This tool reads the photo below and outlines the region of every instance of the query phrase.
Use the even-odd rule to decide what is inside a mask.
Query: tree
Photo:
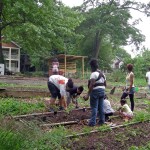
[[[83,5],[79,8],[78,6],[78,8],[84,15],[86,19],[83,22],[80,27],[79,31],[83,31],[81,32],[84,33],[85,37],[93,36],[94,34],[93,42],[93,46],[94,44],[92,51],[93,51],[92,56],[96,58],[98,58],[102,50],[102,45],[105,39],[109,40],[109,41],[113,46],[117,45],[118,46],[133,44],[134,44],[138,47],[140,43],[144,41],[145,37],[142,35],[138,29],[133,26],[137,23],[138,23],[138,19],[132,24],[129,23],[129,20],[132,19],[132,14],[131,16],[130,10],[133,9],[139,11],[143,13],[147,13],[148,14],[149,5],[143,4],[145,3],[140,3],[129,0],[124,0],[123,2],[119,0],[111,0],[104,2],[105,1],[95,0],[84,0],[84,1]]]
[[[38,59],[44,58],[50,56],[50,52],[53,50],[57,50],[60,52],[64,52],[65,48],[65,40],[73,36],[80,36],[75,34],[74,30],[80,23],[84,18],[76,12],[72,10],[68,7],[65,7],[62,3],[52,0],[43,0],[45,1],[37,0],[2,0],[0,4],[0,16],[1,20],[0,33],[0,38],[2,34],[5,36],[5,40],[13,40],[19,44],[24,50],[24,51],[28,52],[33,59],[32,60],[36,63]],[[2,48],[0,45],[0,58],[2,58]],[[2,41],[0,39],[0,44]]]

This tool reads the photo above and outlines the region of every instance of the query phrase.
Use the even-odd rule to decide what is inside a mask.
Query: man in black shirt
[[[77,109],[78,107],[79,109],[77,98],[78,100],[78,98],[83,91],[84,90],[83,86],[78,86],[80,87],[74,86],[73,88],[68,91],[67,102],[67,107],[70,103],[72,99],[73,104],[74,103]]]

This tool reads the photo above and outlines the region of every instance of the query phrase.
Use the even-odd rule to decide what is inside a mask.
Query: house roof
[[[6,47],[17,48],[22,48],[20,46],[13,41],[7,43],[3,42],[2,43],[2,47]],[[4,39],[4,36],[2,36],[2,39]]]
[[[8,43],[3,43],[2,41],[2,47],[6,47],[17,48],[22,48],[16,44],[16,43],[12,41]]]

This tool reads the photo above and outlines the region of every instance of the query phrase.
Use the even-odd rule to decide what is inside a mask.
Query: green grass
[[[30,85],[24,84],[20,85],[7,83],[0,83],[0,87],[3,88],[12,88],[10,87],[14,88],[18,88],[16,87],[21,88],[25,87],[26,89],[26,87],[29,88],[34,88],[37,89],[38,88],[45,89],[43,88],[47,89],[47,85]]]
[[[12,115],[25,114],[34,112],[39,111],[41,111],[45,109],[44,104],[44,103],[40,101],[35,103],[29,103],[17,100],[13,98],[0,98],[0,114],[5,115]]]
[[[18,122],[17,123],[12,121],[7,122],[7,124],[5,124],[1,119],[0,130],[0,150],[52,150],[56,149],[63,150],[65,146],[64,146],[68,141],[69,139],[65,140],[66,132],[65,128],[61,126],[52,130],[52,131],[44,133],[44,132],[35,125],[33,124],[29,126],[25,126],[25,125]]]

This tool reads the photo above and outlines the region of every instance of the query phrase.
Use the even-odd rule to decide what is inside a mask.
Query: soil
[[[144,123],[140,123],[133,125],[128,126],[126,127],[118,128],[111,130],[110,130],[107,132],[100,132],[78,137],[71,139],[72,140],[68,143],[67,148],[74,150],[81,150],[79,149],[86,150],[128,150],[130,147],[135,146],[139,147],[140,146],[145,146],[149,141],[150,143],[150,122],[146,122]]]
[[[22,118],[22,117],[15,119],[17,120],[21,119],[21,120],[30,121],[34,122],[39,125],[43,124],[52,123],[66,122],[71,121],[78,121],[86,119],[89,119],[91,111],[89,110],[91,109],[82,109],[78,110],[74,110],[67,113],[68,112],[62,112],[60,111],[56,113],[52,113],[49,115],[36,116],[32,115],[34,116],[24,117]]]

